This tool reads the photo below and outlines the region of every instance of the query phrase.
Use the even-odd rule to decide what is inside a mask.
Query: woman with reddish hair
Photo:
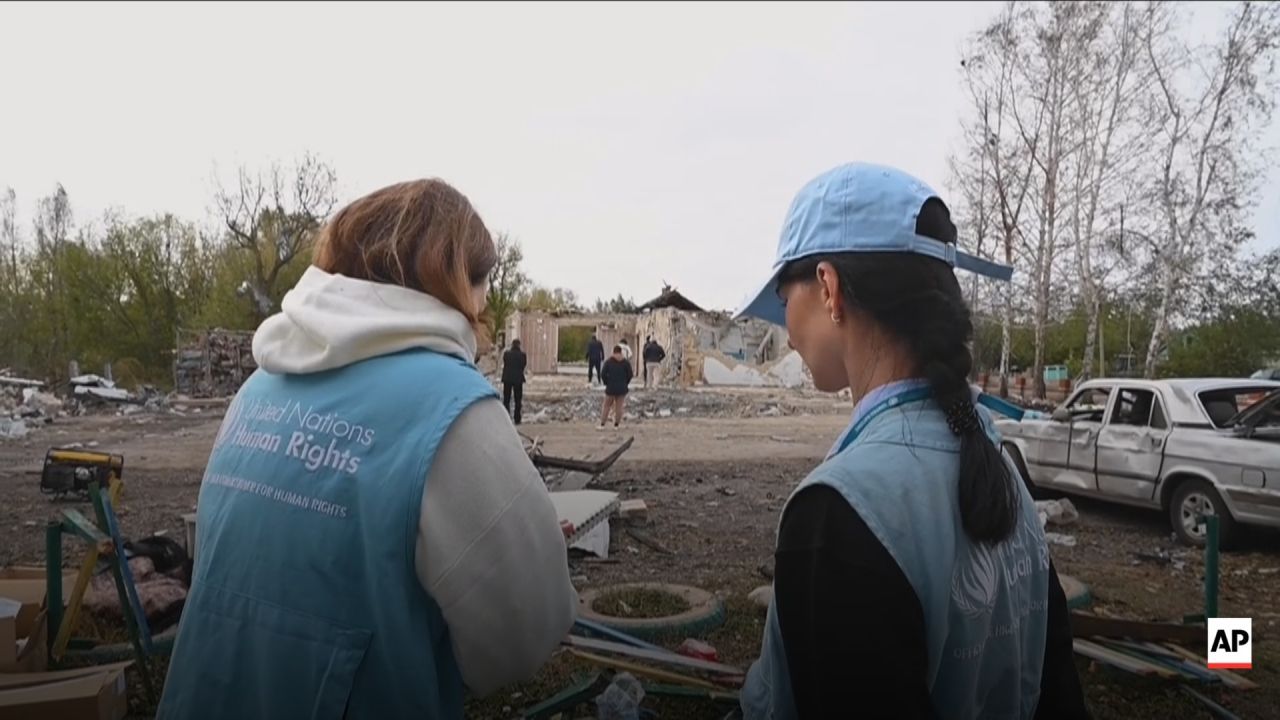
[[[258,367],[233,400],[214,446],[200,492],[195,570],[158,716],[164,718],[462,718],[463,685],[482,695],[532,674],[550,655],[573,621],[576,598],[568,577],[563,535],[548,494],[494,390],[473,365],[490,271],[498,258],[489,232],[465,196],[440,180],[418,180],[385,187],[345,206],[319,233],[313,264],[253,337]]]

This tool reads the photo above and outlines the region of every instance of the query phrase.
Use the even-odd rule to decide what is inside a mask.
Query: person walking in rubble
[[[625,410],[625,401],[633,375],[632,365],[624,358],[623,345],[621,343],[613,348],[612,356],[605,362],[601,371],[601,377],[605,387],[605,397],[599,429],[606,429],[612,411],[614,419],[613,424],[615,429],[619,427]]]
[[[647,389],[657,384],[656,375],[660,370],[660,366],[666,355],[665,351],[661,345],[651,337],[648,337],[642,351],[644,386]]]
[[[942,200],[922,182],[896,169],[853,163],[825,173],[804,186],[790,206],[770,278],[740,313],[784,325],[819,389],[833,393],[849,388],[855,404],[852,419],[823,462],[799,484],[784,508],[777,534],[773,600],[769,608],[760,659],[751,667],[741,694],[741,711],[746,720],[848,717],[854,704],[872,716],[903,718],[1088,718],[1075,666],[1065,596],[1056,574],[1032,499],[1006,454],[984,403],[995,404],[970,387],[972,323],[953,266],[1006,280],[1012,271],[956,250],[957,231]]]
[[[490,270],[498,259],[490,234],[466,197],[440,180],[417,180],[384,187],[345,206],[319,231],[313,264],[254,335],[253,354],[259,366],[231,403],[210,457],[198,502],[199,552],[157,715],[161,719],[246,718],[463,718],[464,687],[481,696],[532,675],[551,655],[572,624],[577,604],[565,561],[564,535],[547,491],[491,385],[473,364]]]
[[[598,338],[594,332],[587,344],[588,380],[589,385],[593,385],[595,380],[603,381],[600,375],[605,356],[605,351],[603,343]]]
[[[511,404],[513,397],[515,405],[513,419],[515,425],[520,425],[522,421],[522,409],[523,387],[526,380],[525,374],[527,365],[527,357],[521,348],[521,343],[519,339],[514,339],[511,343],[509,350],[504,353],[503,360],[502,380],[503,386],[503,404],[509,414],[511,410]]]

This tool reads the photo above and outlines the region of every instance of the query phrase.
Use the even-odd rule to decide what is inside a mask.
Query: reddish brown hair
[[[482,307],[475,307],[472,289],[483,282],[498,260],[491,235],[467,198],[447,183],[437,179],[423,179],[390,185],[357,199],[338,212],[321,230],[316,246],[313,264],[323,271],[352,278],[397,285],[429,294],[460,312],[479,330]]]

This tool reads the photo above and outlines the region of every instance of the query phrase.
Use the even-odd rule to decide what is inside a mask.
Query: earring
[[[834,324],[839,325],[842,321],[841,317],[837,314],[833,313],[831,316],[831,319]]]

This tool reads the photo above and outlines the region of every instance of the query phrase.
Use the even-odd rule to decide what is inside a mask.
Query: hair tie
[[[951,403],[945,410],[946,421],[953,434],[961,436],[981,430],[981,423],[973,403],[969,398],[964,398]]]

